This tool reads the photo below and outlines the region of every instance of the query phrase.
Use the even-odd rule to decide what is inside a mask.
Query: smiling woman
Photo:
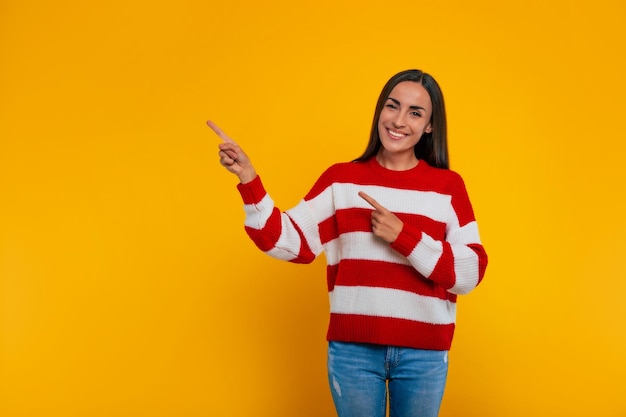
[[[384,417],[388,400],[392,416],[434,417],[438,415],[448,371],[447,353],[451,345],[455,326],[457,295],[468,293],[482,281],[487,264],[487,255],[481,243],[471,204],[461,177],[448,169],[445,110],[440,89],[432,77],[418,70],[408,70],[397,74],[387,82],[379,98],[367,152],[355,161],[335,164],[325,171],[299,205],[283,213],[275,206],[248,157],[241,147],[212,122],[207,123],[224,140],[219,146],[220,163],[237,177],[246,215],[245,226],[250,237],[262,251],[275,258],[296,263],[310,263],[324,251],[328,263],[327,278],[330,301],[330,322],[328,330],[328,375],[332,394],[339,417],[362,416]]]
[[[351,322],[338,330],[390,329],[418,318],[430,324],[393,332],[391,336],[421,334],[430,329],[451,329],[447,306],[459,309],[440,417],[625,417],[624,380],[626,373],[626,307],[614,298],[626,292],[626,199],[622,198],[626,173],[626,135],[622,120],[626,102],[626,62],[619,51],[624,49],[626,4],[625,0],[508,2],[499,0],[396,1],[381,9],[381,2],[268,0],[102,1],[1,0],[0,5],[0,417],[136,417],[197,416],[314,417],[335,415],[326,367],[329,296],[324,280],[328,270],[333,298],[332,323]],[[463,176],[490,260],[484,283],[454,304],[429,296],[427,287],[403,291],[412,281],[395,282],[411,270],[403,256],[383,242],[396,230],[392,221],[379,240],[371,231],[377,204],[395,214],[408,228],[432,237],[443,235],[445,193],[419,190],[404,178],[433,166],[446,166],[436,100],[427,76],[418,83],[430,92],[433,134],[424,134],[416,146],[419,162],[413,170],[393,171],[378,164],[379,128],[372,129],[372,150],[337,188],[336,216],[327,211],[319,228],[327,242],[325,252],[308,266],[276,261],[257,250],[243,229],[241,203],[233,186],[238,180],[213,159],[218,140],[203,124],[208,115],[221,124],[251,157],[278,207],[293,207],[326,168],[338,161],[351,161],[365,151],[380,86],[399,69],[427,67],[444,89],[451,168]],[[374,296],[387,303],[353,307],[366,314],[350,315],[345,298]],[[439,243],[423,240],[414,253],[437,251]],[[469,279],[453,291],[468,292],[474,283]],[[336,377],[338,390],[345,395],[348,386]],[[396,84],[384,93],[381,112]],[[362,275],[369,285],[349,285]],[[367,244],[369,262],[360,262]],[[434,271],[450,264],[428,264]],[[382,264],[392,272],[378,274]]]
[[[397,84],[391,92],[379,117],[378,124],[378,129],[382,147],[377,156],[377,160],[382,166],[394,170],[405,170],[414,167],[419,161],[414,149],[424,134],[432,133],[431,117],[432,113],[432,105],[428,93],[422,85],[416,82],[407,81]]]
[[[365,161],[375,155],[380,161],[390,156],[395,162],[386,161],[384,165],[394,169],[394,164],[399,163],[398,168],[403,169],[416,165],[419,159],[424,159],[434,166],[440,168],[449,168],[449,160],[447,144],[447,124],[445,106],[443,95],[439,85],[433,77],[421,71],[409,71],[399,72],[387,82],[380,95],[376,108],[368,145],[363,155],[359,157],[356,161]],[[409,144],[404,148],[411,151],[398,154],[392,151],[399,145],[390,146],[401,138],[403,144]],[[384,139],[390,139],[388,151],[383,145]]]

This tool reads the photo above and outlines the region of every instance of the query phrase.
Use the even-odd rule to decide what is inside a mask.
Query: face
[[[430,97],[427,91],[419,82],[406,81],[398,84],[394,87],[386,101],[378,119],[378,132],[382,144],[381,153],[385,156],[404,156],[409,157],[414,154],[413,148],[417,144],[424,133],[429,133],[433,130],[431,125],[432,105]]]

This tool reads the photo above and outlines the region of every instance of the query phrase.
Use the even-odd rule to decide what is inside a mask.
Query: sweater
[[[421,159],[415,168],[404,171],[394,171],[382,167],[374,157],[367,161],[339,163],[332,166],[323,173],[305,197],[292,209],[283,212],[275,206],[258,175],[252,182],[237,185],[244,203],[246,232],[260,250],[275,258],[296,263],[311,263],[320,253],[325,252],[330,311],[327,339],[332,341],[354,342],[434,350],[450,350],[455,327],[457,295],[468,293],[482,281],[487,264],[487,255],[481,243],[472,207],[462,178],[455,171],[433,167]],[[403,228],[395,241],[390,244],[375,236],[371,229],[371,206],[357,194],[364,191],[401,219]]]

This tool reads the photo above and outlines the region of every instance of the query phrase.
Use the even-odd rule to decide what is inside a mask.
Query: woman
[[[487,263],[487,255],[481,243],[471,204],[461,177],[448,168],[446,117],[443,96],[437,83],[430,75],[418,70],[407,70],[394,75],[383,88],[376,107],[369,143],[363,155],[352,162],[335,164],[325,171],[302,201],[293,209],[283,212],[276,208],[245,152],[211,121],[207,123],[224,140],[219,146],[220,163],[239,178],[238,189],[244,202],[246,231],[259,248],[271,256],[291,262],[309,263],[324,250],[327,261],[327,282],[330,299],[330,319],[328,331],[328,375],[333,398],[339,417],[384,417],[388,400],[391,417],[411,416],[428,417],[438,415],[447,376],[448,356],[455,326],[457,295],[469,293],[483,278]]]

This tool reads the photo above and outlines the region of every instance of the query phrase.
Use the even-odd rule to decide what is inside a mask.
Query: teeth
[[[397,138],[401,138],[405,136],[407,136],[406,135],[389,130],[388,129],[389,134],[394,137]]]

